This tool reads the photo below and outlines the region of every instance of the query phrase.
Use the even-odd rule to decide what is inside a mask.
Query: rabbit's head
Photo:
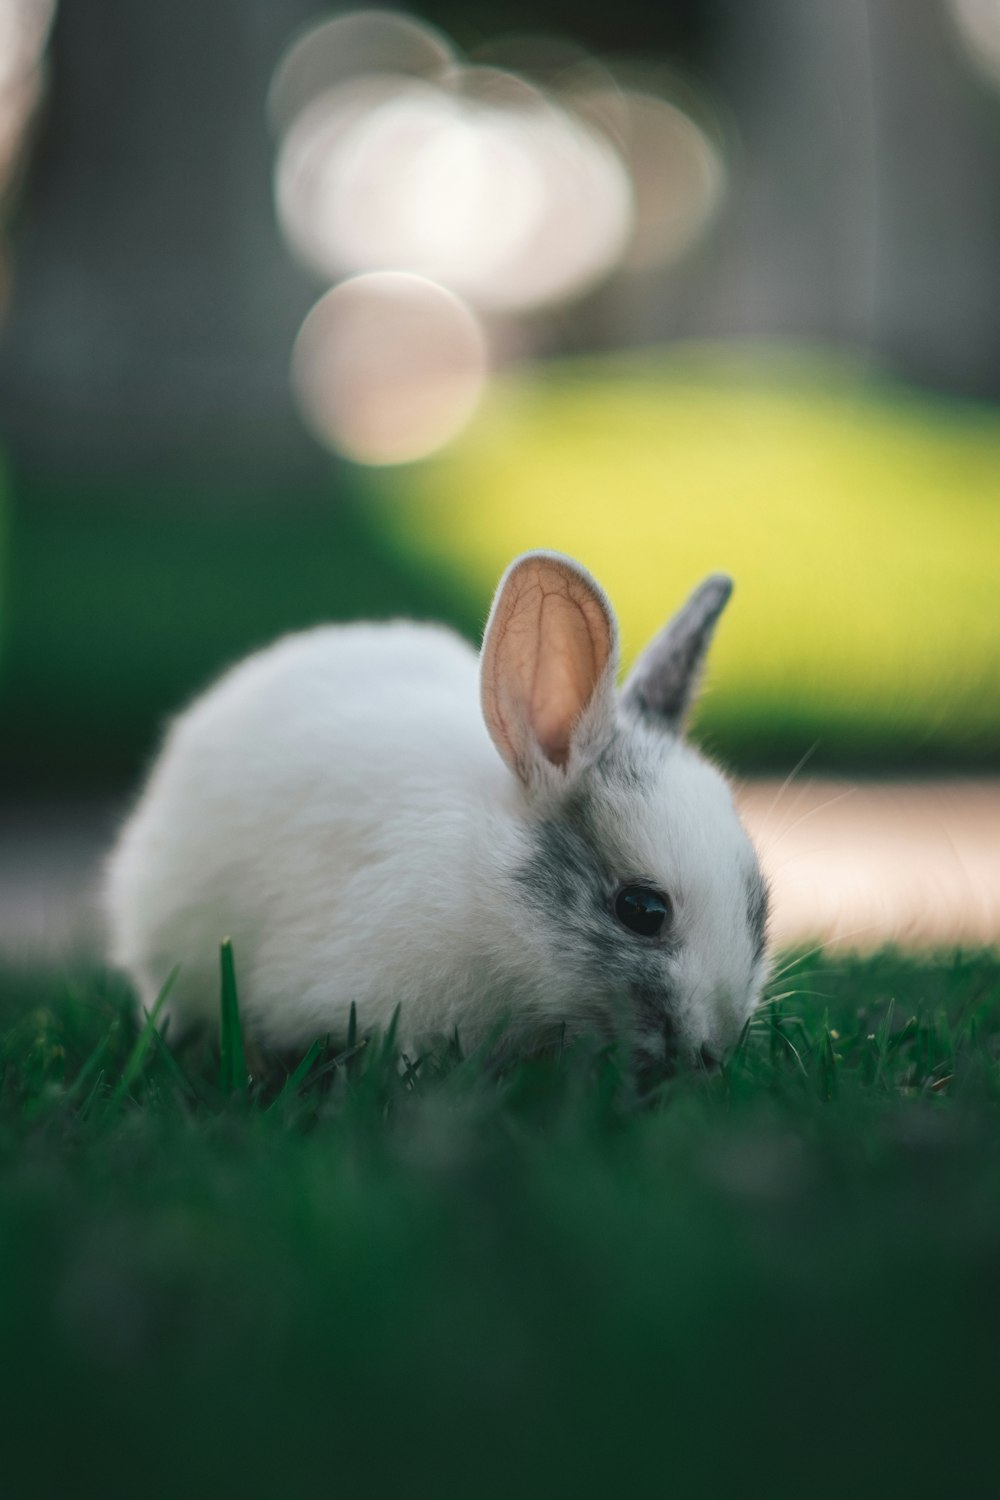
[[[524,818],[519,852],[507,874],[507,899],[517,908],[517,952],[510,957],[534,1020],[629,1037],[640,1065],[668,1065],[676,1060],[714,1067],[738,1038],[758,1000],[766,972],[767,891],[753,848],[738,818],[724,777],[683,740],[683,727],[716,622],[731,593],[731,580],[719,574],[707,578],[641,656],[621,689],[616,686],[618,646],[615,616],[603,591],[581,566],[556,554],[537,552],[517,558],[501,581],[484,637],[481,667],[482,708],[489,734],[518,784]]]

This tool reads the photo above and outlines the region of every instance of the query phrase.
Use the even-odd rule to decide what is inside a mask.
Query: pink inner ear
[[[537,746],[551,763],[562,767],[568,760],[574,726],[590,700],[608,662],[613,646],[613,625],[604,602],[588,579],[562,560],[543,556],[527,558],[509,574],[495,608],[484,650],[483,673],[483,705],[488,727],[504,758],[521,770],[529,763],[531,745]]]
[[[536,654],[530,716],[538,742],[547,758],[557,765],[563,766],[568,759],[572,730],[589,699],[607,659],[607,642],[603,654],[584,605],[566,593],[544,592],[539,607],[538,632],[542,644]]]

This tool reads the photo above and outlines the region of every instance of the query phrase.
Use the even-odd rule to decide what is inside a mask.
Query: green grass
[[[150,1025],[137,1035],[124,986],[102,970],[5,970],[0,978],[0,1460],[5,1500],[32,1495],[638,1495],[992,1493],[1000,1312],[1000,958],[984,953],[913,959],[888,952],[867,960],[799,957],[721,1076],[676,1078],[641,1097],[619,1053],[587,1043],[497,1071],[456,1048],[416,1069],[400,1064],[391,1038],[366,1037],[361,1016],[351,1037],[319,1042],[296,1064],[242,1050],[234,982],[225,962],[223,1044],[170,1051]]]

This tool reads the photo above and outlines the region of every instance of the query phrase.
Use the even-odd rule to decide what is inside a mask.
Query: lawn
[[[586,1044],[496,1072],[458,1049],[415,1070],[399,1066],[390,1040],[357,1035],[315,1047],[300,1066],[241,1054],[237,1028],[227,1024],[221,1058],[206,1045],[173,1054],[149,1032],[137,1038],[123,985],[100,969],[0,973],[0,1327],[3,1496],[456,1495],[983,1495],[994,1492],[1000,1297],[1000,958],[989,953],[910,958],[890,951],[867,959],[793,955],[740,1049],[720,1076],[669,1079],[641,1098],[617,1051]]]

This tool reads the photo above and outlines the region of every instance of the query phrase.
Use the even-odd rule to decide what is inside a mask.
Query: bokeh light
[[[18,164],[25,131],[41,95],[43,81],[42,58],[56,10],[56,0],[0,0],[0,194],[6,190]]]
[[[625,249],[631,224],[631,189],[622,161],[606,139],[517,77],[478,70],[453,70],[445,89],[424,81],[387,76],[364,79],[326,92],[307,106],[287,133],[277,159],[277,201],[282,221],[294,247],[319,273],[331,276],[377,268],[411,270],[442,282],[479,306],[520,311],[575,295],[608,272]]]
[[[720,148],[694,119],[666,99],[638,89],[607,86],[573,91],[573,104],[585,117],[601,125],[618,149],[630,174],[634,206],[632,234],[622,256],[622,266],[630,270],[647,270],[679,258],[704,232],[724,195],[727,174]]]
[[[293,351],[293,383],[305,419],[321,441],[361,463],[376,465],[410,462],[430,454],[454,437],[466,424],[479,402],[488,369],[485,339],[474,313],[448,290],[411,273],[373,272],[349,279],[327,293],[308,314]]]
[[[1000,84],[1000,0],[948,0],[948,4],[960,37],[972,61],[996,84]]]
[[[468,61],[440,33],[411,17],[389,11],[360,11],[321,22],[295,41],[275,71],[269,108],[276,133],[275,199],[279,222],[296,257],[325,283],[379,271],[423,277],[489,319],[493,362],[538,341],[528,320],[538,312],[580,300],[614,275],[665,267],[682,256],[705,231],[723,194],[726,176],[722,152],[701,124],[654,87],[632,87],[608,65],[568,39],[530,36],[484,41]],[[347,398],[330,399],[330,379],[324,376],[322,399],[305,399],[300,371],[297,381],[314,433],[349,455],[409,453],[412,444],[340,442],[357,424],[328,418]],[[355,384],[372,401],[375,356]],[[337,389],[347,390],[347,353],[340,353]],[[388,337],[388,301],[378,310],[382,337]],[[388,395],[376,425],[386,428]]]
[[[46,42],[56,10],[56,0],[3,0],[0,4],[0,89],[24,79],[34,71]]]
[[[294,42],[283,57],[273,77],[269,98],[269,112],[273,127],[279,135],[289,128],[301,111],[318,96],[337,84],[355,78],[384,74],[433,78],[440,75],[454,62],[454,51],[445,37],[424,22],[394,11],[363,11],[337,16],[312,26]]]

